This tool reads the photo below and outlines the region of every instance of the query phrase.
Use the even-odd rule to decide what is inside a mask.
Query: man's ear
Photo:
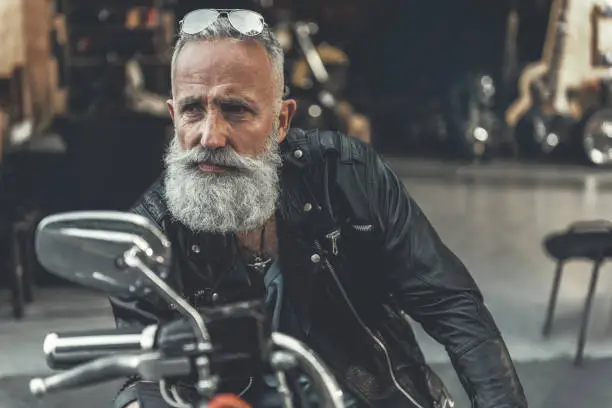
[[[166,101],[169,112],[172,119],[174,121],[175,116],[175,112],[173,103],[173,99],[169,99]]]
[[[295,114],[297,105],[296,101],[293,99],[287,99],[282,102],[280,113],[278,118],[279,120],[279,142],[283,140],[286,136],[291,126],[291,121]]]

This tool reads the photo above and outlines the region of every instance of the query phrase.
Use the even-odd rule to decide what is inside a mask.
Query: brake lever
[[[29,384],[30,392],[36,396],[41,396],[47,393],[63,389],[75,388],[138,374],[144,379],[153,381],[176,376],[188,375],[193,371],[188,357],[167,359],[159,352],[116,355],[98,359],[63,372],[58,373],[45,378],[33,378]]]
[[[153,356],[159,359],[159,353],[150,353],[146,354],[116,355],[102,358],[80,365],[69,370],[65,371],[43,378],[35,378],[31,380],[29,384],[30,392],[36,396],[40,396],[55,390],[73,388],[112,379],[121,376],[126,376],[133,375],[142,361],[149,359]]]

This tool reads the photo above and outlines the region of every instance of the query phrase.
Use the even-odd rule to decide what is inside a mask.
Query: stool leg
[[[20,320],[24,314],[24,303],[25,305],[23,289],[23,266],[21,260],[21,254],[17,228],[13,229],[12,244],[12,257],[13,262],[11,266],[12,268],[13,281],[12,290],[12,295],[13,317]]]
[[[33,302],[33,293],[34,265],[35,254],[33,249],[32,240],[31,229],[29,227],[20,231],[21,233],[19,239],[22,250],[21,252],[23,269],[23,289],[25,302],[29,304]]]
[[[578,341],[577,350],[574,362],[574,365],[579,366],[582,364],[585,343],[592,303],[598,279],[599,271],[601,264],[600,262],[596,262],[593,267],[592,273],[584,308],[583,313]]]
[[[550,295],[549,302],[546,314],[546,317],[542,332],[544,337],[548,337],[550,333],[551,328],[557,301],[559,288],[560,286],[563,269],[564,266],[563,261],[559,261],[557,264],[554,277],[553,284]]]

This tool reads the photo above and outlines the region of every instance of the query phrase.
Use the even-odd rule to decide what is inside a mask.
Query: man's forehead
[[[271,88],[274,78],[272,65],[263,46],[255,42],[235,41],[227,39],[210,41],[192,41],[185,44],[176,61],[175,72],[175,91],[182,94],[181,89],[201,87],[219,87],[226,91],[238,92],[250,89],[254,92],[259,90],[265,91]]]
[[[242,86],[215,87],[211,88],[198,86],[200,87],[182,87],[176,92],[174,97],[179,106],[188,106],[194,104],[202,104],[209,100],[218,101],[227,101],[231,100],[256,104],[261,101],[261,95],[251,89],[248,89]]]

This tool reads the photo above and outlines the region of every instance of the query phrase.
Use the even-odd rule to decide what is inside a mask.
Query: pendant
[[[265,272],[272,262],[272,258],[265,259],[259,256],[255,256],[253,263],[247,264],[254,269],[259,272]]]

